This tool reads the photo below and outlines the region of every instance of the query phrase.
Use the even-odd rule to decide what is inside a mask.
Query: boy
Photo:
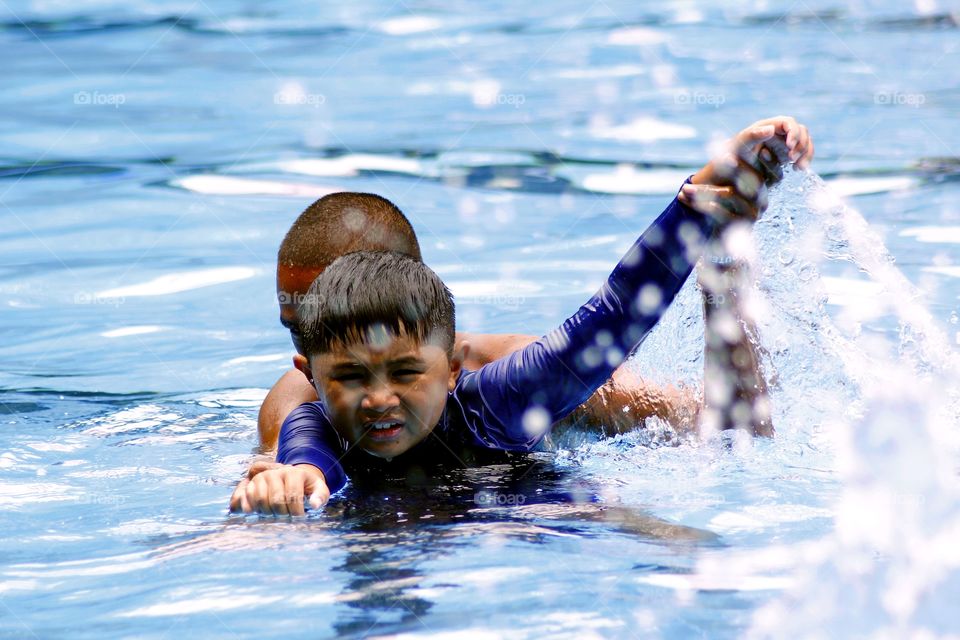
[[[471,372],[462,366],[470,351],[468,343],[455,344],[453,298],[440,279],[420,261],[396,252],[360,252],[340,257],[314,282],[299,309],[302,353],[295,356],[295,366],[312,382],[320,401],[301,405],[287,418],[281,430],[276,467],[259,473],[234,493],[230,509],[281,515],[303,515],[305,495],[316,509],[345,484],[348,475],[434,463],[438,450],[450,453],[496,450],[527,452],[533,450],[553,425],[593,394],[649,332],[675,296],[722,220],[738,213],[716,200],[695,197],[717,187],[685,185],[682,192],[630,249],[595,296],[553,332],[515,352]],[[772,128],[759,130],[757,137],[772,136]],[[685,205],[684,200],[707,212],[702,213]]]
[[[278,256],[277,289],[282,324],[289,329],[295,346],[300,354],[297,304],[315,278],[337,257],[351,251],[368,250],[393,250],[420,258],[420,250],[414,231],[402,213],[389,201],[369,194],[339,193],[318,200],[299,217],[285,237]],[[779,116],[757,122],[740,132],[732,142],[733,148],[748,147],[748,154],[741,154],[732,166],[712,161],[694,175],[691,181],[704,187],[698,191],[702,210],[715,214],[725,208],[737,215],[753,217],[762,206],[762,189],[750,189],[750,183],[759,180],[769,185],[778,180],[779,163],[793,162],[802,167],[808,165],[813,155],[813,144],[805,127],[789,116]],[[638,379],[626,368],[619,368],[605,384],[566,420],[603,425],[614,430],[623,430],[640,423],[649,416],[658,416],[676,425],[699,410],[693,401],[673,389],[649,385]],[[273,453],[280,427],[286,417],[300,404],[317,400],[315,389],[299,371],[291,369],[278,380],[263,402],[258,418],[261,453]],[[536,336],[458,334],[458,339],[470,341],[472,347],[465,363],[468,368],[475,369],[532,343]],[[762,126],[772,127],[775,140],[753,135]],[[759,142],[770,149],[758,158],[752,145]],[[250,476],[268,465],[255,462]],[[745,385],[753,386],[747,375]]]

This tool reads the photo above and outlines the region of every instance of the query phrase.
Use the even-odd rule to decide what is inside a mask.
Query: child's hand
[[[775,137],[763,143],[763,147],[775,154],[780,165],[791,161],[799,170],[808,168],[814,156],[814,144],[806,126],[799,123],[793,118],[789,116],[777,116],[775,117],[761,120],[751,125],[747,130],[758,127],[770,125],[774,126]]]
[[[679,197],[680,201],[690,207],[725,222],[735,219],[756,220],[767,206],[767,187],[782,179],[781,163],[794,162],[798,168],[807,168],[813,157],[813,143],[805,127],[786,115],[756,122],[739,133],[727,144],[724,152],[710,162],[691,179],[692,185],[686,185]]]
[[[258,513],[269,515],[288,515],[295,516],[304,515],[304,497],[308,496],[311,509],[318,509],[329,499],[330,494],[321,471],[312,465],[302,464],[293,466],[276,463],[260,463],[251,466],[247,479],[241,481],[234,492],[230,502],[230,512]]]
[[[250,464],[246,477],[239,482],[231,497],[230,504],[230,512],[250,511],[244,508],[244,498],[247,486],[252,479],[261,472],[272,469],[284,466],[271,460],[259,459]]]

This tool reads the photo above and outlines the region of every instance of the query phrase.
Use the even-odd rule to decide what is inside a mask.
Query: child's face
[[[335,429],[342,438],[376,456],[389,459],[405,452],[426,438],[440,420],[447,398],[448,391],[453,389],[462,364],[462,354],[457,354],[450,358],[445,347],[429,342],[420,343],[406,335],[396,336],[387,332],[381,332],[368,342],[348,345],[335,345],[329,352],[310,356],[309,369],[320,398],[324,403]]]

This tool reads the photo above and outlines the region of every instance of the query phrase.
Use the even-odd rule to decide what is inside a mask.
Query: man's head
[[[312,381],[339,436],[378,457],[394,458],[424,440],[440,420],[449,390],[454,389],[468,346],[454,353],[455,310],[452,295],[440,278],[421,261],[397,252],[356,252],[336,259],[313,283],[299,308],[303,353],[295,356],[296,366]]]
[[[421,256],[418,241],[410,223],[398,208],[388,200],[374,194],[341,192],[324,196],[308,207],[293,224],[282,242],[278,253],[277,290],[282,324],[290,330],[295,347],[301,352],[297,314],[299,302],[318,275],[340,256],[357,251],[395,251],[420,260]]]

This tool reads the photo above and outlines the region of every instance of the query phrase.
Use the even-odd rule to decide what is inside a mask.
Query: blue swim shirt
[[[462,370],[454,390],[448,394],[445,410],[430,437],[390,462],[372,456],[338,437],[321,402],[305,403],[290,413],[280,430],[277,461],[286,464],[310,463],[321,470],[331,494],[344,486],[348,476],[359,476],[368,471],[396,469],[406,463],[434,463],[441,457],[456,461],[488,459],[484,451],[530,452],[546,436],[550,426],[580,405],[608,380],[618,365],[638,346],[661,317],[690,274],[708,238],[717,228],[712,220],[674,199],[622,258],[598,292],[559,327],[522,349],[473,371]]]

